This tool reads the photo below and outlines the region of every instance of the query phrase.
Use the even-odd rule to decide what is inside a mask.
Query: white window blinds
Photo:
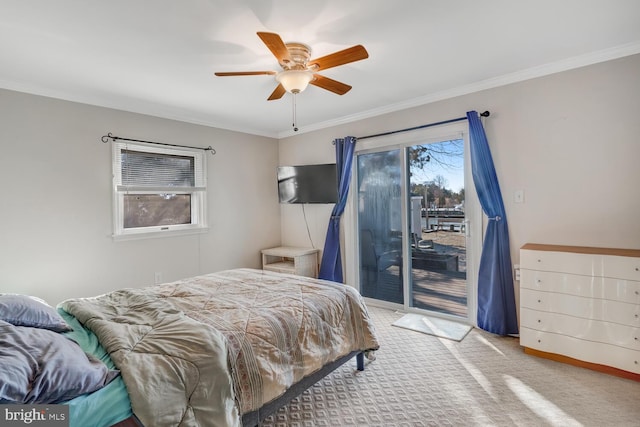
[[[115,142],[113,155],[115,236],[135,235],[171,231],[182,231],[206,228],[206,165],[203,151],[186,148],[175,148],[159,147],[141,143]]]

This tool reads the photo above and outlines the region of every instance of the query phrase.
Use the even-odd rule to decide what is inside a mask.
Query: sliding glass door
[[[467,318],[467,275],[466,270],[467,248],[467,220],[465,210],[464,165],[464,142],[461,138],[408,147],[409,188],[411,196],[411,295],[409,306],[442,314]]]
[[[469,305],[474,301],[467,275],[471,256],[469,244],[472,224],[476,224],[474,209],[469,209],[470,196],[476,196],[472,188],[470,193],[465,185],[465,157],[465,141],[461,136],[457,138],[439,139],[426,143],[408,144],[390,149],[383,147],[360,151],[357,156],[356,182],[353,202],[356,209],[358,268],[361,295],[386,305],[397,306],[408,311],[426,311],[464,319],[470,318]]]
[[[402,149],[358,155],[357,160],[358,193],[357,198],[361,292],[363,296],[399,304],[403,304],[403,263],[402,180],[404,175],[402,171]]]

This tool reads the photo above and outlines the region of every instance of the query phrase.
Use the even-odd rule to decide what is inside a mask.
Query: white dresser
[[[640,250],[615,249],[531,244],[525,244],[520,251],[520,342],[527,353],[594,369],[640,381]]]

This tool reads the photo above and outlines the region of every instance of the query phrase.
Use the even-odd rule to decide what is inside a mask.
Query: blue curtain
[[[338,200],[333,209],[328,227],[322,259],[319,274],[319,278],[343,283],[343,273],[340,246],[340,218],[344,211],[347,199],[349,188],[353,157],[356,141],[355,137],[348,136],[343,139],[337,139],[334,141],[336,154],[336,160],[338,177]]]
[[[487,331],[500,335],[517,334],[518,330],[510,253],[508,228],[506,215],[500,189],[487,139],[477,111],[468,111],[467,116],[470,132],[470,149],[473,181],[484,213],[488,216],[489,220],[483,244],[483,248],[480,261],[478,283],[478,305],[477,322],[479,327]]]

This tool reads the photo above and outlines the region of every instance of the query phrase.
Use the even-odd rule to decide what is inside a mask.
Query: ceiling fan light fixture
[[[313,72],[306,70],[286,70],[276,74],[276,79],[284,88],[288,93],[299,93],[305,90],[313,78]]]

